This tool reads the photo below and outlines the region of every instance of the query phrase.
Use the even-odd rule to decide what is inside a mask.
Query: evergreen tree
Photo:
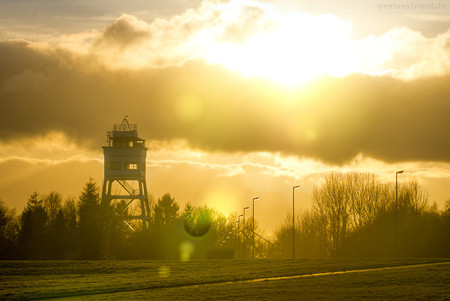
[[[153,252],[158,259],[179,259],[179,246],[181,242],[182,227],[179,222],[178,215],[179,206],[171,196],[171,195],[167,193],[160,198],[154,208],[153,221],[152,225],[154,233],[152,237],[154,245],[157,249]]]
[[[65,258],[68,259],[75,259],[79,257],[77,248],[79,243],[78,240],[78,223],[77,206],[76,201],[72,198],[68,198],[65,202],[62,208],[66,225],[65,225],[67,231],[66,235]]]
[[[159,199],[157,203],[154,207],[154,223],[158,228],[162,228],[174,224],[177,220],[178,216],[179,206],[171,196],[168,192]]]
[[[133,229],[128,221],[125,220],[127,215],[126,205],[128,205],[124,199],[122,201],[114,204],[102,203],[101,207],[103,219],[102,220],[102,257],[107,259],[126,258],[129,253],[127,241],[128,242],[131,230],[137,228],[135,224]]]
[[[83,188],[83,190],[79,198],[78,210],[79,220],[79,237],[80,257],[83,259],[99,259],[101,253],[100,246],[101,248],[102,231],[101,222],[102,218],[100,201],[99,190],[94,180],[90,178]]]
[[[64,259],[65,257],[67,247],[68,235],[67,237],[68,232],[65,217],[61,208],[56,215],[49,228],[49,235],[48,235],[50,251],[50,255],[52,259]]]
[[[39,197],[39,193],[34,192],[28,201],[27,206],[23,212],[20,219],[21,228],[19,234],[19,246],[22,253],[22,257],[26,259],[46,259],[49,257],[47,245],[47,229],[48,215],[43,205],[43,201]]]
[[[62,210],[62,199],[60,194],[53,191],[48,195],[44,197],[43,204],[45,209],[48,216],[48,222],[47,227],[48,231],[47,236],[47,246],[49,249],[49,258],[54,259],[63,259],[65,252],[67,237],[67,228],[65,219],[64,214]]]

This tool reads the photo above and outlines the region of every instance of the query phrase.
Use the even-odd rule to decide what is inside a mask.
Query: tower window
[[[120,170],[121,168],[121,162],[108,162],[107,164],[107,168],[110,170]]]
[[[128,170],[137,170],[138,168],[138,164],[136,163],[127,163],[126,168]]]

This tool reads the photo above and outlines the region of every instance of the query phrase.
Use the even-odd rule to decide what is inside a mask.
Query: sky
[[[301,185],[295,193],[296,209],[311,209],[311,192],[330,171],[374,172],[383,181],[394,182],[396,170],[405,170],[399,181],[417,180],[428,192],[430,202],[441,208],[450,197],[450,28],[450,2],[410,1],[267,1],[231,0],[108,1],[2,0],[0,6],[0,200],[20,212],[33,192],[60,192],[64,198],[78,196],[84,184],[92,176],[101,187],[103,180],[103,156],[101,146],[106,145],[106,133],[127,114],[130,122],[138,124],[139,135],[147,143],[147,183],[153,200],[169,191],[180,204],[209,205],[224,214],[240,213],[257,196],[255,215],[262,228],[269,232],[282,223],[292,206],[292,186]]]

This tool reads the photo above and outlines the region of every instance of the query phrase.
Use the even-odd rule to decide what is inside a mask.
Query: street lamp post
[[[235,221],[235,254],[237,259],[238,257],[238,251],[237,236],[237,231],[239,223],[239,219],[238,221]]]
[[[241,231],[240,228],[240,218],[244,216],[245,215],[239,215],[238,219],[239,227],[239,231]],[[239,259],[240,247],[240,239],[239,239],[238,253],[238,257]]]
[[[395,206],[396,224],[396,237],[395,241],[396,249],[396,257],[398,257],[398,178],[398,174],[400,174],[404,172],[405,171],[401,170],[396,172],[396,199]]]
[[[245,261],[246,257],[246,232],[245,215],[245,210],[249,209],[248,205],[247,207],[243,208],[243,258]]]
[[[255,210],[254,212],[255,206],[255,200],[259,200],[259,197],[255,197],[254,199],[253,197],[253,249],[252,247],[253,253],[253,261],[255,258]]]
[[[294,186],[292,189],[292,204],[293,202],[292,209],[293,210],[292,213],[293,217],[292,218],[292,227],[293,225],[292,234],[292,245],[293,247],[292,252],[292,256],[294,260],[295,258],[295,218],[294,203],[295,205],[294,199],[295,193],[294,195],[295,189],[297,189],[301,186]]]

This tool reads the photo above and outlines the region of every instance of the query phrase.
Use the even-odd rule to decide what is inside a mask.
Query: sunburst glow
[[[351,39],[351,23],[342,20],[330,15],[314,16],[299,13],[286,15],[274,11],[271,16],[277,26],[268,30],[253,34],[245,43],[241,44],[227,42],[211,44],[205,56],[209,62],[220,64],[232,70],[239,71],[246,76],[259,76],[276,80],[285,84],[298,84],[324,75],[339,76],[344,76],[357,71],[361,66],[361,62],[356,53],[354,43]]]
[[[196,9],[191,9],[171,18],[157,18],[151,21],[144,21],[133,15],[123,14],[101,32],[95,30],[75,35],[65,35],[38,43],[32,43],[30,47],[45,48],[43,45],[53,44],[79,54],[90,54],[110,69],[124,69],[133,70],[165,68],[171,66],[182,66],[189,61],[203,61],[235,71],[247,77],[259,77],[271,79],[289,85],[296,85],[321,77],[343,77],[355,73],[380,76],[388,76],[407,81],[430,76],[440,76],[446,74],[450,64],[447,51],[447,41],[450,37],[450,31],[440,33],[433,37],[427,37],[420,32],[406,27],[394,27],[382,33],[361,35],[358,24],[352,18],[344,19],[332,14],[314,14],[296,10],[285,12],[272,3],[251,0],[211,1],[206,0]],[[8,86],[14,90],[14,80]],[[181,118],[192,118],[187,115]]]

